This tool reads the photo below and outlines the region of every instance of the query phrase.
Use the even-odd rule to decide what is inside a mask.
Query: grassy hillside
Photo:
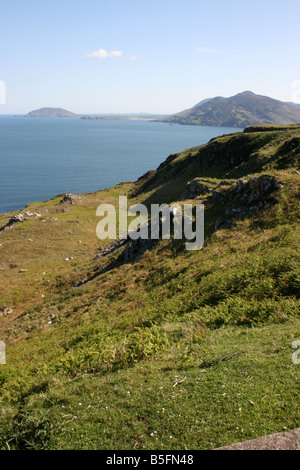
[[[292,363],[292,342],[300,338],[299,299],[299,179],[300,127],[253,128],[244,133],[222,136],[204,145],[168,157],[157,170],[148,172],[135,183],[126,183],[72,200],[59,196],[43,203],[30,204],[23,212],[22,221],[9,222],[13,214],[0,214],[0,311],[0,339],[7,343],[7,365],[0,365],[0,449],[209,449],[271,433],[299,427],[299,365]],[[185,251],[184,240],[161,240],[140,256],[124,261],[124,247],[108,251],[109,241],[103,242],[96,238],[96,208],[102,202],[117,204],[119,195],[128,195],[131,203],[176,202],[184,198],[189,202],[202,202],[205,206],[205,244],[201,251]],[[192,187],[200,192],[189,201]]]
[[[290,103],[285,103],[265,96],[257,95],[249,91],[246,91],[229,98],[217,97],[208,100],[204,100],[189,109],[161,119],[158,121],[191,125],[234,127],[244,128],[248,126],[263,124],[275,124],[280,125],[300,122],[300,111],[297,106]]]

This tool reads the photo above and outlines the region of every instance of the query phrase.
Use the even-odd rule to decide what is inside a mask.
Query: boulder
[[[197,179],[194,179],[188,183],[185,189],[180,198],[180,200],[184,200],[193,199],[200,195],[204,195],[210,192],[211,190],[209,187]]]
[[[81,196],[74,194],[70,193],[66,193],[63,198],[59,203],[60,204],[66,203],[75,205],[78,202],[83,201],[86,199]]]
[[[2,317],[4,315],[8,315],[13,313],[13,309],[7,307],[5,308],[3,309],[5,310],[0,310],[0,317]]]
[[[221,448],[215,450],[231,450],[235,451],[240,450],[254,451],[263,450],[300,450],[300,428],[291,431],[278,433],[261,437],[256,439],[239,443],[235,443]]]

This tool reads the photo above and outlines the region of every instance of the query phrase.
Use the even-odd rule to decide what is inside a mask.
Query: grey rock
[[[253,189],[249,195],[248,200],[249,205],[251,203],[258,200],[260,196],[260,194],[258,190],[257,189]]]
[[[231,445],[217,449],[215,450],[300,450],[300,428],[287,432],[278,433],[262,437],[252,440],[240,443],[235,443]]]
[[[237,183],[226,190],[222,192],[215,190],[213,192],[213,200],[220,201],[226,200],[226,207],[224,212],[227,219],[226,222],[227,226],[232,219],[232,217],[237,217],[242,218],[253,213],[254,211],[268,207],[277,202],[273,195],[274,192],[281,190],[283,186],[281,184],[276,178],[268,175],[262,175],[257,178],[253,177],[248,180],[238,180]],[[225,224],[224,220],[220,216],[215,223],[215,228],[216,230]]]
[[[7,307],[7,308],[4,309],[3,312],[4,315],[8,315],[13,313],[13,309]]]
[[[60,204],[66,203],[74,205],[75,204],[78,202],[86,200],[83,197],[75,194],[70,193],[66,193],[63,198],[59,203]]]
[[[184,200],[193,199],[200,195],[204,195],[210,192],[211,190],[208,186],[204,184],[197,179],[194,179],[188,183],[185,189],[180,198],[180,200]],[[208,182],[210,182],[209,179]]]
[[[23,222],[24,220],[24,214],[22,213],[18,214],[16,214],[9,220],[8,225],[11,225],[18,222]]]
[[[223,193],[217,189],[212,191],[212,196],[213,200],[217,201],[222,200],[223,200]]]
[[[247,184],[247,181],[245,180],[238,180],[236,186],[237,193],[238,192],[240,192],[243,187]]]
[[[217,230],[221,227],[227,225],[229,221],[230,220],[225,218],[219,217],[218,217],[215,222],[215,230]]]
[[[37,213],[32,213],[28,211],[24,211],[26,212],[23,212],[16,214],[10,218],[6,225],[2,226],[0,229],[0,231],[9,229],[14,225],[17,223],[21,223],[27,220],[31,217],[35,216],[37,219],[37,217],[41,217],[41,214]]]

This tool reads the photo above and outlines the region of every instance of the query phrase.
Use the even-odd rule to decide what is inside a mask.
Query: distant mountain
[[[213,99],[214,98],[206,98],[208,99],[204,99],[195,105],[192,109],[196,109],[200,108],[200,107]]]
[[[285,103],[291,106],[293,106],[300,109],[300,103],[288,102]]]
[[[278,125],[296,123],[300,123],[300,111],[295,104],[291,105],[268,97],[255,94],[249,90],[229,98],[219,97],[203,100],[190,109],[181,112],[158,120],[156,121],[192,125],[215,126],[230,127],[238,127],[242,128],[255,125],[266,124],[274,124]]]
[[[45,107],[47,108],[42,108],[35,110],[32,111],[27,114],[26,117],[49,117],[53,118],[62,117],[75,117],[79,116],[71,112],[61,108],[57,108]]]

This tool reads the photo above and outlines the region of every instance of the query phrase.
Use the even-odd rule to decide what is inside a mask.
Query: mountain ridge
[[[186,125],[195,125],[245,128],[249,126],[265,124],[274,125],[295,124],[300,122],[300,110],[296,104],[290,104],[265,96],[256,94],[250,91],[244,91],[228,98],[220,96],[203,100],[198,103],[191,108],[158,120],[159,122],[176,123]]]

